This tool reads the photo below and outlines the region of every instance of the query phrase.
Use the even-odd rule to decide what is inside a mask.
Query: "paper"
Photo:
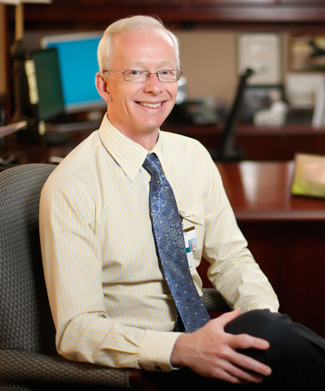
[[[0,128],[0,138],[1,138],[18,131],[19,130],[27,127],[27,121],[23,121],[1,127]]]

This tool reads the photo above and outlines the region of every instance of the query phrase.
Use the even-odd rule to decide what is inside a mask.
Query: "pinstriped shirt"
[[[114,367],[127,367],[151,370],[171,370],[170,355],[179,334],[172,332],[176,318],[176,309],[158,262],[149,213],[149,189],[150,175],[142,166],[148,151],[125,136],[112,126],[105,115],[100,129],[93,133],[68,155],[49,177],[42,191],[40,205],[40,233],[44,270],[50,304],[57,333],[56,342],[58,352],[69,359],[94,363]],[[208,276],[212,283],[233,307],[239,307],[245,311],[256,308],[269,308],[275,312],[279,306],[272,288],[247,248],[247,243],[236,223],[234,215],[225,193],[219,173],[209,154],[198,141],[172,133],[160,131],[159,138],[154,150],[161,162],[164,172],[174,191],[184,228],[196,227],[197,248],[193,253],[193,264],[190,268],[197,289],[201,293],[202,282],[196,270],[203,256],[210,264]]]

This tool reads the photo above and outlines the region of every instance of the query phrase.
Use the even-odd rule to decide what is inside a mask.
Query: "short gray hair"
[[[158,29],[165,31],[167,35],[171,38],[175,51],[177,63],[177,67],[181,66],[180,65],[179,50],[179,43],[177,37],[170,31],[165,27],[161,21],[153,17],[149,16],[138,15],[136,16],[128,17],[117,21],[108,26],[104,32],[103,36],[99,43],[97,53],[99,68],[101,72],[106,69],[110,69],[111,58],[112,54],[112,39],[115,35],[126,31],[133,30]]]

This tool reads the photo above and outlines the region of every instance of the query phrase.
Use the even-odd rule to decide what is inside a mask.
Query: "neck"
[[[146,134],[138,134],[130,133],[123,131],[120,132],[122,133],[130,139],[149,151],[153,149],[157,142],[159,137],[159,129],[158,129],[154,132],[153,132]]]
[[[133,141],[137,143],[149,151],[149,150],[154,149],[153,148],[157,142],[159,137],[159,128],[138,129],[133,129],[129,130],[128,128],[113,123],[108,116],[108,118],[112,125],[120,132]]]
[[[149,151],[153,149],[156,144],[158,140],[159,135],[158,130],[155,134],[147,137],[131,138],[132,140],[136,142],[144,148]]]

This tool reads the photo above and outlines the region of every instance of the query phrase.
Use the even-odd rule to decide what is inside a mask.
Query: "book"
[[[292,184],[291,189],[291,194],[296,195],[325,198],[325,156],[319,155],[307,154],[299,153],[295,155],[295,164]]]

